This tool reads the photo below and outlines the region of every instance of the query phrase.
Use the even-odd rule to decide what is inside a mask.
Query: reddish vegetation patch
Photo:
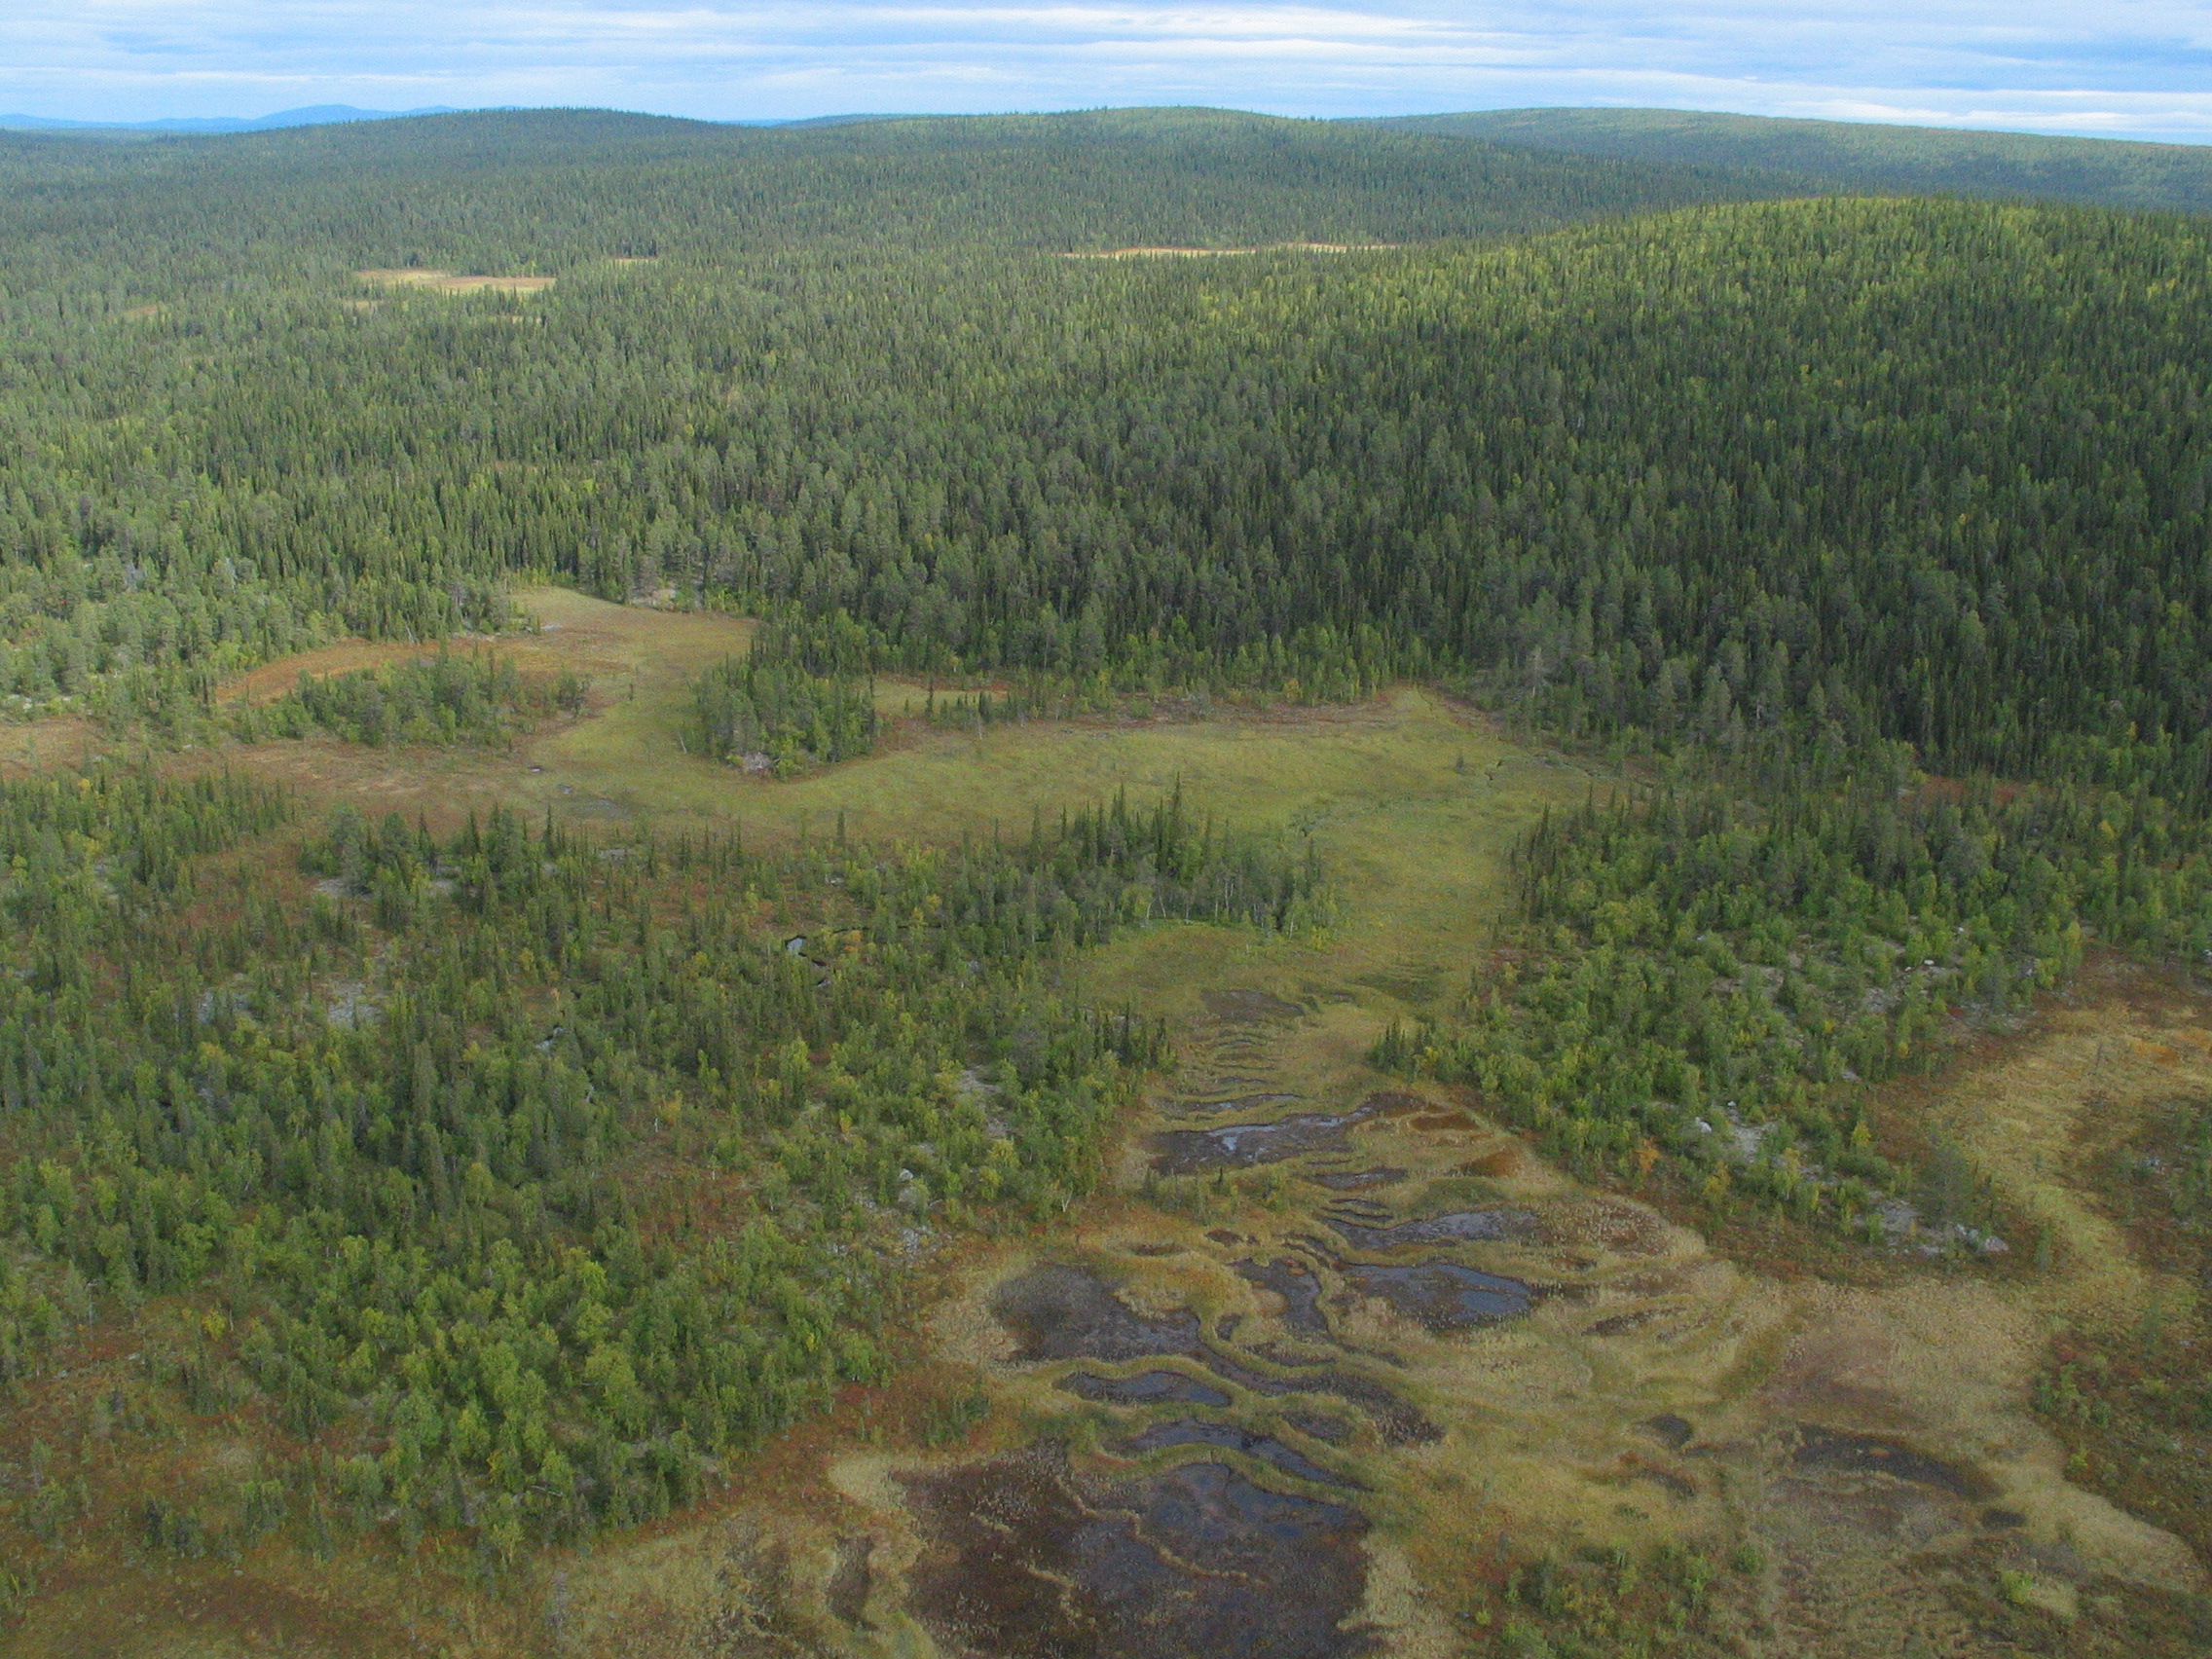
[[[98,727],[85,718],[65,715],[49,717],[17,724],[0,724],[0,776],[20,776],[59,764],[72,765],[104,750],[106,740]]]
[[[329,1656],[426,1654],[442,1650],[444,1630],[378,1613],[358,1604],[299,1590],[220,1564],[171,1565],[160,1572],[141,1569],[91,1572],[64,1567],[45,1575],[33,1621],[17,1638],[10,1650],[24,1655],[155,1654],[196,1648],[200,1638],[211,1642],[210,1650],[316,1659]]]
[[[1361,1102],[1361,1112],[1368,1114],[1380,1113],[1387,1118],[1412,1113],[1434,1111],[1434,1102],[1418,1095],[1400,1090],[1382,1090],[1371,1093]]]
[[[1971,781],[1934,775],[1928,776],[1908,799],[1915,802],[1948,801],[1955,802],[1966,799],[1975,787],[1988,788],[1993,799],[2001,805],[2009,803],[2023,793],[2026,786],[2017,782],[1995,780]]]

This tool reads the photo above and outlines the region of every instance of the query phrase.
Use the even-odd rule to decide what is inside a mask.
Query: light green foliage
[[[2212,854],[2203,826],[2155,799],[2077,787],[2020,793],[2001,801],[1989,787],[1900,794],[1886,770],[1865,784],[1795,775],[1759,802],[1727,786],[1661,793],[1547,819],[1520,852],[1520,933],[1529,961],[1478,981],[1465,1019],[1443,1034],[1392,1029],[1376,1049],[1377,1061],[1474,1083],[1507,1118],[1542,1130],[1547,1149],[1583,1166],[1640,1178],[1662,1152],[1684,1161],[1715,1198],[1731,1191],[1848,1226],[1898,1175],[1862,1143],[1861,1087],[1939,1057],[1946,1026],[1957,1013],[2000,1018],[2070,976],[2090,934],[2148,954],[2197,958],[2212,945]],[[1985,1220],[1972,1171],[1937,1145],[1912,1191],[1927,1223]]]
[[[337,1479],[340,1506],[511,1537],[571,1533],[664,1513],[730,1456],[824,1401],[834,1383],[872,1375],[903,1228],[1056,1212],[1096,1182],[1099,1142],[1139,1068],[1164,1057],[1156,1026],[1070,1004],[1051,970],[1065,953],[1155,917],[1280,926],[1313,889],[1314,870],[1283,849],[1216,831],[1170,799],[1140,813],[1118,801],[1011,844],[899,852],[840,844],[754,859],[724,838],[599,846],[500,814],[450,837],[342,812],[305,855],[382,934],[354,944],[250,880],[209,884],[159,854],[221,848],[276,822],[284,803],[247,784],[104,773],[0,787],[0,850],[25,848],[0,897],[15,919],[0,976],[0,1091],[18,1151],[0,1187],[0,1225],[127,1306],[146,1296],[217,1296],[229,1312],[147,1363],[190,1414],[212,1417],[264,1398],[293,1434],[367,1444]],[[280,1495],[256,1486],[219,1522],[189,1500],[146,1509],[146,1539],[186,1555],[247,1546],[283,1514]],[[634,1176],[642,1159],[671,1159],[723,1206],[710,1227]],[[329,983],[361,985],[349,1018],[332,1018]],[[992,1076],[988,1102],[956,1087],[972,1066]],[[802,919],[795,939],[765,925],[769,907]],[[34,1340],[40,1304],[18,1297]]]

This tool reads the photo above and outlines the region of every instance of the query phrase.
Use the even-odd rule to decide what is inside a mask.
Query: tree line
[[[1062,695],[1243,685],[1318,698],[1355,696],[1392,675],[1443,675],[1579,738],[1742,752],[1778,728],[1837,750],[1901,739],[1941,771],[2064,772],[2203,803],[2212,760],[2202,688],[2206,241],[2196,222],[1953,203],[1822,202],[1722,206],[1569,232],[1509,247],[1188,261],[1069,261],[959,249],[881,259],[793,249],[743,270],[688,265],[582,269],[540,297],[384,296],[370,312],[309,294],[231,314],[201,307],[68,332],[67,349],[20,349],[0,546],[0,701],[178,723],[236,667],[341,632],[415,638],[500,626],[509,573],[546,574],[616,598],[672,584],[691,600],[845,619],[870,668],[1030,678]]]

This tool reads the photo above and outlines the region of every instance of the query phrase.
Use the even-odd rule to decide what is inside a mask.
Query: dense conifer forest
[[[1390,119],[1382,124],[1406,131],[1457,134],[1524,148],[1615,160],[1750,169],[1789,178],[1806,192],[1948,195],[2063,201],[2150,210],[2202,212],[2212,207],[2212,156],[2203,145],[2137,142],[1998,131],[1778,118],[1659,109],[1526,109]]]
[[[1349,703],[1405,678],[1439,685],[1623,780],[1528,840],[1502,942],[1516,963],[1425,1028],[1391,1030],[1377,1062],[1462,1083],[1593,1179],[1678,1178],[1862,1241],[1898,1194],[1971,1232],[1986,1215],[1868,1142],[1863,1090],[1935,1052],[1948,1016],[2011,1011],[2067,980],[2090,943],[2194,964],[2212,944],[2212,224],[2095,205],[1815,197],[1774,172],[1514,150],[1449,133],[1172,113],[748,131],[601,115],[505,114],[127,146],[0,135],[0,719],[83,715],[120,759],[0,785],[1,1371],[20,1380],[68,1333],[161,1296],[192,1296],[198,1332],[148,1359],[149,1378],[197,1403],[262,1399],[295,1439],[294,1462],[222,1505],[148,1496],[147,1545],[205,1554],[273,1530],[466,1529],[486,1558],[662,1514],[765,1436],[883,1365],[904,1229],[1010,1226],[1082,1198],[1139,1075],[1171,1060],[1155,1027],[1065,994],[1070,953],[1160,918],[1296,934],[1329,913],[1328,875],[1294,843],[1220,832],[1176,795],[934,848],[586,833],[503,814],[460,826],[321,817],[220,765],[220,745],[323,729],[355,744],[493,743],[589,695],[463,651],[318,682],[251,711],[218,695],[240,670],[345,637],[424,643],[507,628],[518,578],[766,617],[756,651],[699,680],[684,743],[780,775],[863,756],[879,737],[872,675],[925,676],[960,722],[1178,693]],[[438,273],[554,280],[452,293],[405,276]],[[298,879],[262,881],[255,862],[297,843]],[[1170,244],[1213,257],[1085,257]],[[119,1436],[149,1409],[118,1392]]]

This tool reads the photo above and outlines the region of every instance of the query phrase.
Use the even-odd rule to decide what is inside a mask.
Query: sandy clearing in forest
[[[1281,251],[1326,253],[1392,250],[1403,244],[1379,242],[1359,243],[1338,243],[1311,241],[1287,241],[1278,243],[1225,247],[1167,245],[1131,246],[1106,250],[1071,251],[1058,256],[1069,259],[1114,259],[1174,257],[1210,257]]]
[[[500,276],[485,275],[459,275],[442,270],[423,268],[362,270],[354,274],[361,279],[389,287],[412,287],[446,293],[492,291],[521,295],[535,294],[552,286],[556,279],[552,276],[525,275]]]

